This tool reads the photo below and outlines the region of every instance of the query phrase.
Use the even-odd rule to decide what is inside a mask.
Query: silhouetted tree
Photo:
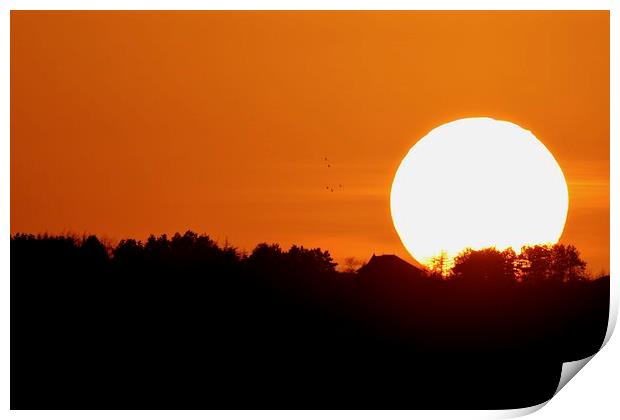
[[[125,265],[129,265],[138,263],[142,263],[144,259],[144,249],[141,242],[133,239],[127,239],[125,240],[121,240],[113,251],[114,262],[118,264]]]
[[[443,249],[439,254],[431,259],[429,270],[431,278],[442,279],[446,278],[449,273],[450,269],[450,263],[447,252]]]
[[[347,273],[354,273],[363,265],[363,261],[359,260],[354,257],[346,257],[344,261],[344,272]]]
[[[467,249],[455,257],[453,266],[451,270],[451,278],[457,280],[475,281],[481,283],[485,283],[494,282],[498,284],[504,284],[515,281],[515,274],[514,263],[516,256],[512,249],[501,251],[494,248],[486,248],[481,250],[477,250]]]
[[[329,252],[330,251],[323,251],[319,248],[314,248],[308,249],[301,246],[293,245],[286,254],[288,262],[297,270],[304,272],[333,273],[337,264],[333,260]]]
[[[101,265],[100,264],[108,260],[108,253],[105,247],[99,240],[96,236],[90,235],[82,242],[80,248],[88,262],[97,264]]]
[[[586,278],[586,263],[581,258],[577,249],[573,245],[556,244],[552,245],[536,245],[523,247],[518,258],[518,264],[520,275],[520,280],[527,282],[554,282],[558,283],[582,280]]]
[[[278,244],[259,243],[254,249],[250,255],[248,256],[246,261],[250,268],[259,272],[263,272],[281,267],[284,260],[284,253]]]
[[[531,283],[558,283],[579,281],[587,278],[586,271],[586,263],[581,258],[577,249],[571,245],[556,244],[554,245],[536,245],[523,247],[518,255],[510,248],[503,251],[499,251],[493,248],[489,248],[478,251],[468,249],[455,258],[452,270],[452,278],[457,279],[466,278],[481,281],[491,278],[503,281],[513,281]]]
[[[522,281],[530,283],[533,282],[543,282],[549,279],[552,260],[552,254],[550,246],[540,245],[535,245],[533,246],[526,246],[521,249],[518,265],[520,271],[519,276]]]
[[[90,235],[81,241],[79,245],[79,261],[78,265],[82,271],[88,272],[91,276],[100,277],[107,275],[107,271],[109,259],[108,251],[104,245],[99,240],[96,236]]]
[[[586,279],[585,271],[586,269],[586,263],[582,260],[578,251],[573,245],[556,244],[552,247],[552,253],[551,280],[558,282],[580,281]]]

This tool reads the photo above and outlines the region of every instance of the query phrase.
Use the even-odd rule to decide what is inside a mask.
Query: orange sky
[[[393,253],[409,259],[393,227],[389,209],[389,192],[395,170],[411,146],[435,126],[462,117],[487,116],[511,121],[532,131],[556,157],[569,183],[569,214],[562,241],[577,245],[594,272],[609,269],[609,12],[580,12],[11,12],[11,232],[91,232],[114,240],[191,229],[248,250],[261,241],[327,247],[339,261],[350,255],[364,259],[375,253]],[[331,194],[326,185],[344,185]],[[333,167],[326,169],[324,156]]]

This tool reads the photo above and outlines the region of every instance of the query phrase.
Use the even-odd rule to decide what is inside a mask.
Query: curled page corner
[[[561,376],[556,390],[554,396],[584,367],[595,355],[596,353],[590,356],[579,360],[568,362],[563,363],[562,367]]]
[[[556,389],[553,396],[557,395],[557,394],[581,369],[597,354],[595,353],[592,355],[582,359],[563,363],[560,378]],[[539,404],[528,407],[513,409],[503,410],[493,417],[504,419],[521,417],[535,412],[544,407],[551,399],[550,399]]]

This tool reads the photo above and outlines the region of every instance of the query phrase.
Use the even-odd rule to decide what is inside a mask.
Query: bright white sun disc
[[[468,118],[450,122],[434,129],[414,145],[402,161],[393,180],[390,203],[394,225],[405,247],[417,261],[427,265],[431,258],[445,251],[451,258],[466,248],[479,249],[492,246],[501,249],[512,247],[516,252],[526,245],[557,242],[562,234],[568,210],[568,189],[562,170],[550,152],[531,132],[509,122],[485,118]]]

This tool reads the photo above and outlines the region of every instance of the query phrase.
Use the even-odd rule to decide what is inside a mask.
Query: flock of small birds
[[[326,190],[332,193],[337,190],[343,190],[344,188],[342,184],[338,184],[338,186],[326,186]],[[324,159],[325,164],[327,169],[330,169],[332,166],[330,162],[326,156]]]

